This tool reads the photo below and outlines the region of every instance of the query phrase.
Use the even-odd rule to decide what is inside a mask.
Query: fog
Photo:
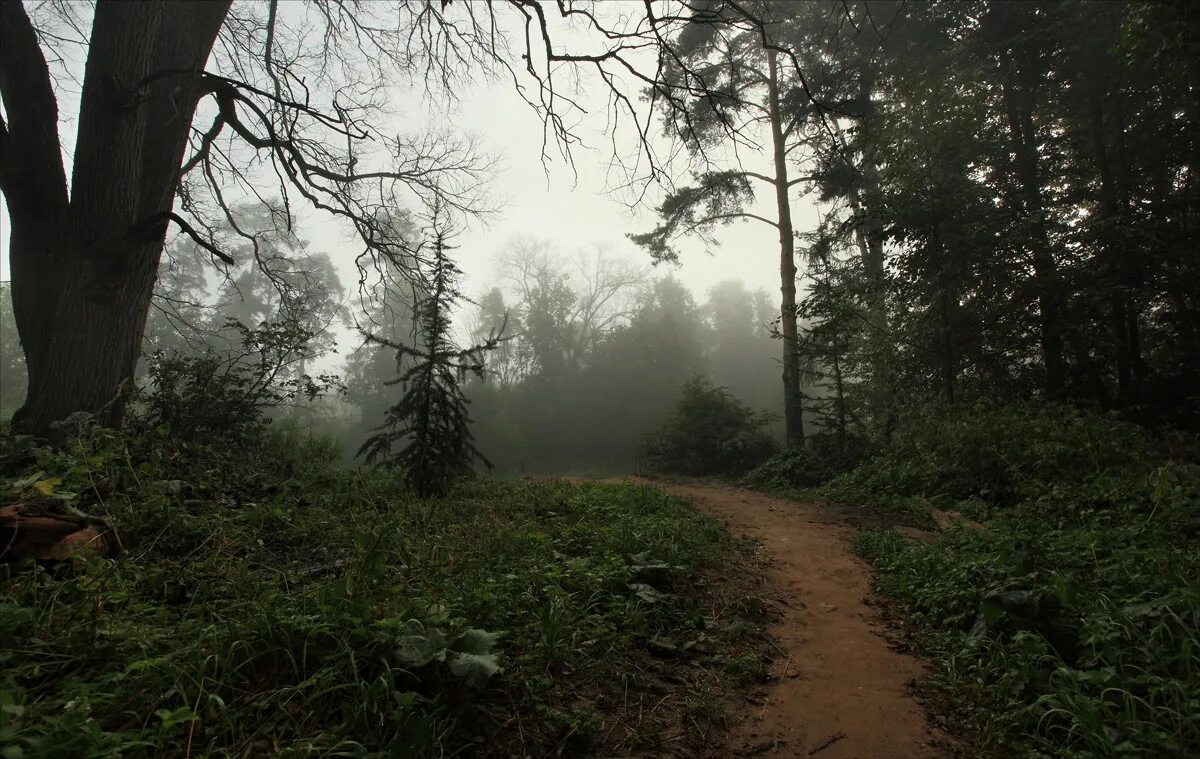
[[[486,356],[484,372],[466,383],[474,435],[497,476],[633,472],[638,466],[634,452],[638,438],[663,420],[675,404],[684,381],[704,375],[752,407],[780,416],[779,342],[772,335],[778,307],[772,294],[731,277],[704,289],[690,289],[676,272],[653,268],[642,259],[580,240],[569,246],[548,237],[513,235],[475,265],[487,275],[467,280],[491,282],[487,290],[469,290],[453,316],[457,343],[473,344],[496,332],[504,341]],[[352,282],[341,286],[322,255],[289,248],[284,239],[276,244],[285,259],[320,273],[315,289],[298,286],[283,298],[255,266],[236,271],[227,279],[210,275],[196,246],[181,244],[168,251],[169,261],[147,329],[147,353],[229,349],[222,321],[233,317],[251,325],[276,320],[289,313],[309,319],[316,337],[307,344],[308,365],[293,370],[336,373],[346,384],[343,392],[279,409],[278,419],[336,437],[349,460],[399,397],[395,350],[363,340],[362,330],[408,344],[419,345],[411,313],[420,293],[401,286],[378,298],[359,299]]]
[[[604,117],[610,93],[583,74],[573,79],[573,144],[565,151],[545,134],[545,121],[517,89],[484,76],[460,80],[452,92],[430,93],[427,82],[397,79],[386,82],[387,117],[408,128],[459,134],[476,144],[488,167],[474,175],[473,206],[455,219],[454,259],[461,270],[454,334],[462,343],[479,336],[477,326],[507,313],[506,342],[470,387],[476,435],[500,474],[629,471],[637,437],[667,413],[682,383],[696,374],[709,377],[755,408],[781,415],[779,345],[770,335],[779,312],[778,231],[759,222],[735,220],[716,229],[708,240],[680,239],[681,261],[652,266],[650,257],[627,238],[657,224],[656,205],[671,186],[660,181],[630,187],[613,162],[638,152],[640,136]],[[346,389],[276,414],[339,439],[349,460],[401,391],[385,384],[397,371],[389,350],[364,344],[363,330],[378,333],[378,312],[411,313],[413,297],[387,292],[386,275],[361,270],[363,246],[351,224],[292,200],[285,222],[278,217],[286,198],[272,193],[275,176],[248,158],[245,175],[214,188],[243,215],[260,219],[253,244],[219,218],[208,232],[235,261],[231,266],[215,260],[178,231],[169,234],[144,340],[144,355],[237,350],[226,325],[231,318],[251,327],[304,313],[315,336],[288,372],[338,375]],[[512,279],[513,256],[536,249],[542,274],[562,281],[561,301],[577,303],[589,295],[588,280],[617,270],[631,274],[597,313],[543,312]],[[67,47],[50,61],[58,99],[62,154],[70,181],[84,60],[81,48]],[[24,390],[23,360],[4,287],[1,409],[6,417],[20,405]],[[799,226],[815,225],[818,208],[801,195],[792,211]],[[391,338],[411,338],[411,314],[390,320]],[[9,234],[0,234],[0,282],[9,280]],[[422,199],[412,195],[392,208],[397,215],[421,214]],[[585,44],[587,33],[571,27],[561,29],[563,44]],[[281,17],[300,26],[301,5],[284,4]],[[90,9],[70,6],[80,30],[90,25]],[[0,199],[0,229],[8,229],[7,208]],[[744,161],[751,168],[766,157],[751,153]],[[765,193],[748,210],[772,203]],[[258,244],[271,249],[264,268]],[[650,136],[668,154],[664,137]],[[195,122],[209,117],[202,105]],[[146,381],[146,359],[137,372]]]
[[[1200,3],[983,0],[0,0],[0,590],[4,756],[1200,756],[1200,140]]]
[[[694,376],[705,376],[754,408],[780,416],[778,341],[772,335],[778,310],[776,295],[734,276],[700,287],[720,270],[686,276],[689,267],[654,267],[626,247],[575,236],[569,244],[548,236],[513,234],[485,255],[464,256],[464,297],[453,316],[458,343],[472,343],[495,330],[504,340],[487,358],[484,373],[467,383],[476,440],[499,476],[626,473],[639,467],[634,454],[637,439],[664,419],[678,398],[681,385]],[[289,360],[283,374],[334,374],[345,386],[322,397],[287,404],[272,412],[277,421],[336,438],[349,462],[400,394],[394,350],[364,341],[365,331],[415,345],[412,314],[417,298],[409,284],[358,290],[335,249],[329,252],[295,234],[273,231],[267,206],[240,207],[239,225],[256,233],[257,255],[245,241],[228,249],[240,265],[216,270],[203,250],[189,240],[176,238],[168,245],[147,326],[139,375],[146,383],[146,362],[156,356],[235,354],[244,349],[230,319],[250,327],[296,318],[313,333],[302,353]],[[11,320],[9,289],[4,287],[4,412],[11,413],[23,397],[24,371]]]

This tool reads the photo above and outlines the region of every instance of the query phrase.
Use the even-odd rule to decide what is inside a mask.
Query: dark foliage
[[[551,483],[472,484],[431,510],[389,470],[355,471],[338,466],[339,454],[327,440],[276,428],[244,448],[192,443],[154,429],[130,435],[94,426],[62,448],[42,447],[0,429],[0,503],[53,498],[113,525],[123,550],[115,559],[79,557],[52,567],[23,564],[0,584],[0,754],[38,759],[61,757],[327,755],[432,757],[475,754],[483,744],[499,755],[552,755],[566,745],[574,755],[596,750],[618,711],[626,747],[653,756],[680,747],[664,741],[663,712],[677,711],[689,726],[688,746],[700,747],[720,721],[722,678],[750,677],[763,666],[752,644],[761,634],[761,603],[745,586],[701,582],[702,573],[734,559],[740,551],[725,532],[684,503],[650,487]],[[636,719],[621,709],[622,699],[651,699],[661,707]],[[697,650],[666,661],[652,654],[655,646]],[[661,685],[669,675],[681,686],[665,701]]]
[[[716,386],[707,378],[695,377],[684,385],[675,409],[662,425],[644,436],[639,442],[639,461],[650,471],[674,473],[696,476],[743,474],[776,451],[779,446],[766,430],[772,418],[764,412],[756,412],[733,397],[725,388]]]
[[[843,438],[825,433],[809,436],[807,446],[800,448],[789,448],[779,452],[757,466],[746,475],[746,483],[754,488],[783,494],[824,484],[838,475],[850,470],[869,457],[870,451],[866,440],[853,436]]]
[[[1023,504],[1027,508],[1038,507],[1061,519],[1087,517],[1111,508],[1141,508],[1151,495],[1146,484],[1156,464],[1165,458],[1166,445],[1139,427],[1116,419],[1066,406],[1023,404],[995,406],[979,405],[968,407],[927,407],[909,412],[902,419],[890,445],[872,460],[831,482],[827,490],[833,495],[860,492],[898,497],[919,496],[950,501],[973,499],[997,509]],[[1132,491],[1128,483],[1143,483]]]
[[[201,352],[159,351],[147,358],[147,386],[138,396],[130,425],[142,428],[165,427],[175,436],[183,440],[240,444],[259,435],[269,422],[268,412],[304,399],[311,400],[342,387],[336,375],[324,374],[314,377],[299,372],[311,334],[294,321],[264,322],[254,329],[236,320],[228,320],[225,328],[234,335],[232,348],[222,352],[208,346]]]
[[[1194,569],[1200,558],[1200,468],[1189,445],[1168,446],[1128,423],[1071,409],[1018,406],[948,410],[911,415],[898,429],[896,446],[814,491],[813,496],[872,508],[953,509],[983,523],[983,529],[950,528],[927,542],[910,541],[889,530],[862,534],[858,545],[879,571],[879,588],[907,602],[918,624],[918,640],[937,665],[926,687],[938,697],[932,702],[955,717],[981,751],[997,755],[1115,756],[1120,755],[1187,756],[1199,750],[1200,586]]]
[[[491,464],[476,446],[470,429],[469,402],[462,387],[467,373],[482,378],[485,354],[496,348],[502,338],[498,331],[482,343],[461,350],[452,342],[450,309],[461,296],[455,286],[459,271],[449,259],[444,229],[433,232],[433,260],[428,274],[428,292],[416,303],[414,324],[420,347],[411,346],[376,335],[364,333],[368,340],[395,350],[397,368],[404,367],[401,374],[384,385],[401,387],[404,395],[387,411],[384,422],[357,453],[368,463],[398,468],[421,498],[445,495],[456,478],[469,473],[476,459],[490,468]]]

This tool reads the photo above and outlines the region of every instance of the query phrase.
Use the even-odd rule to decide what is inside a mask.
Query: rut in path
[[[871,759],[950,756],[953,742],[927,722],[925,713],[909,694],[909,684],[924,672],[920,660],[889,648],[878,612],[863,601],[871,593],[869,568],[851,551],[852,530],[830,511],[818,505],[776,499],[762,494],[715,485],[681,485],[653,483],[657,487],[686,498],[733,533],[759,540],[769,561],[768,580],[785,613],[769,629],[781,651],[759,703],[744,703],[725,746],[727,756],[802,757]]]

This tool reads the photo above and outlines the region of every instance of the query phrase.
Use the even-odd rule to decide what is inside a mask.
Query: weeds
[[[857,547],[877,568],[879,590],[903,601],[917,623],[917,642],[936,667],[925,685],[941,698],[935,700],[981,751],[999,756],[1189,756],[1200,752],[1200,623],[1200,469],[1188,461],[1167,459],[1166,448],[1137,428],[1076,410],[1019,406],[926,415],[920,423],[900,430],[895,446],[807,495],[879,510],[902,509],[923,498],[983,522],[985,530],[950,529],[928,543],[913,542],[888,529],[861,533]]]
[[[697,576],[739,550],[724,532],[681,502],[649,487],[550,483],[465,484],[445,499],[422,503],[393,474],[339,470],[329,446],[277,433],[260,446],[234,453],[144,434],[135,438],[95,430],[66,452],[38,449],[3,480],[7,484],[40,470],[59,496],[115,526],[125,553],[115,558],[76,559],[56,567],[26,566],[0,585],[0,702],[4,756],[436,756],[597,750],[613,716],[598,705],[614,703],[623,672],[665,666],[649,642],[661,639],[678,648],[704,635],[714,660],[730,646],[719,630],[753,626],[733,608],[717,613]],[[670,667],[697,667],[701,659],[687,654],[671,661]],[[5,485],[3,502],[19,501],[28,493]],[[648,576],[641,568],[652,564],[670,571]],[[653,747],[654,730],[645,730],[639,740]]]

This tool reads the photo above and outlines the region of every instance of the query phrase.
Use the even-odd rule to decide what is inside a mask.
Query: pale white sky
[[[474,222],[458,240],[458,262],[465,274],[464,291],[475,296],[492,286],[494,256],[507,239],[518,233],[550,239],[560,244],[564,253],[600,245],[637,262],[649,262],[649,257],[626,239],[625,234],[647,230],[657,222],[652,208],[641,208],[632,212],[617,198],[607,192],[604,173],[610,153],[602,88],[585,83],[581,101],[592,115],[579,119],[578,130],[591,148],[574,148],[577,179],[553,148],[548,172],[541,162],[542,125],[536,114],[521,100],[509,82],[476,85],[462,95],[458,111],[431,110],[424,116],[430,123],[474,133],[490,149],[503,157],[492,184],[493,191],[507,202],[489,226]],[[764,288],[777,303],[779,295],[777,231],[772,227],[753,221],[730,225],[717,235],[722,245],[710,256],[699,242],[683,243],[682,264],[674,273],[700,300],[715,283],[732,278],[740,279],[752,289]],[[330,252],[347,285],[355,281],[353,259],[361,247],[353,242],[345,230],[314,210],[303,213],[298,234],[312,243],[312,249]],[[66,91],[60,96],[61,130],[70,170],[69,150],[73,146],[77,97]],[[816,208],[803,199],[795,204],[794,221],[797,230],[811,229],[816,224]],[[8,279],[7,212],[0,203],[0,279]],[[774,200],[760,183],[758,203],[765,216],[774,216]],[[746,156],[748,168],[767,169],[765,157]],[[395,97],[405,97],[397,86]]]
[[[477,226],[462,237],[459,251],[462,267],[474,285],[482,287],[490,273],[488,261],[500,244],[517,232],[560,241],[568,250],[600,243],[636,261],[649,261],[649,256],[626,239],[626,233],[647,231],[657,223],[653,208],[642,208],[632,214],[619,197],[606,192],[604,173],[610,148],[598,130],[604,126],[600,116],[580,130],[592,134],[591,149],[575,151],[576,181],[569,167],[558,159],[547,174],[540,161],[541,122],[509,88],[497,88],[477,93],[463,103],[462,123],[475,127],[488,143],[504,150],[503,169],[495,179],[495,190],[509,201],[501,217],[488,230]],[[699,298],[719,280],[741,278],[751,289],[765,288],[778,298],[778,233],[774,228],[754,221],[730,226],[719,234],[722,245],[710,256],[697,241],[682,246],[685,253],[676,274]],[[773,196],[759,192],[759,201],[771,209],[766,215],[773,216]],[[799,224],[816,222],[804,217],[809,208],[796,214]]]

